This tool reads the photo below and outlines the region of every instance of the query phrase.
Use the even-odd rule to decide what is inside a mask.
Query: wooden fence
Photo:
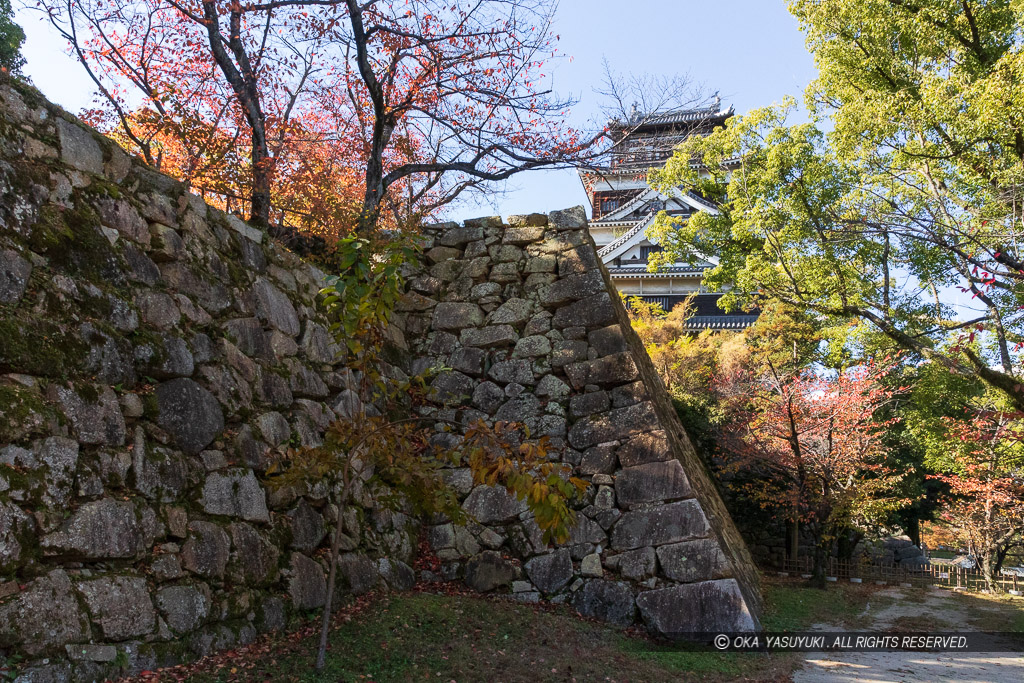
[[[881,583],[895,585],[908,584],[916,587],[933,586],[965,590],[987,590],[987,585],[980,571],[947,564],[925,564],[909,567],[888,563],[877,563],[842,560],[831,558],[827,561],[826,576],[831,580],[846,582]],[[795,560],[784,560],[781,569],[775,566],[770,572],[810,578],[812,558],[800,557]],[[1024,577],[1019,577],[1015,574],[1001,574],[997,581],[1005,591],[1014,591],[1018,594],[1024,584]]]

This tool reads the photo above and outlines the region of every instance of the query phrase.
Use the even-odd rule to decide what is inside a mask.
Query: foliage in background
[[[571,101],[556,96],[550,86],[545,64],[558,55],[552,25],[555,0],[406,0],[400,4],[377,0],[292,0],[263,3],[218,2],[214,0],[38,0],[38,5],[62,36],[97,88],[97,105],[87,118],[151,164],[177,176],[203,195],[247,211],[249,220],[265,226],[282,218],[305,229],[320,227],[328,240],[354,232],[366,238],[382,227],[409,226],[466,191],[532,168],[570,166],[586,156],[599,137],[583,136],[565,123]]]
[[[749,496],[766,509],[806,526],[816,540],[813,575],[820,583],[824,583],[824,565],[834,540],[849,528],[871,529],[909,501],[900,495],[900,483],[907,473],[889,464],[883,434],[898,418],[878,419],[878,410],[894,400],[897,390],[886,387],[882,380],[892,369],[892,365],[869,362],[833,376],[804,371],[793,375],[741,373],[719,379],[725,387],[718,390],[735,405],[726,410],[731,417],[722,434],[722,452],[730,470],[751,472],[757,475],[743,482]]]
[[[1002,590],[997,582],[1007,552],[1024,544],[1024,416],[990,404],[975,407],[960,419],[944,418],[947,446],[945,472],[935,477],[949,486],[950,491],[940,517],[977,562],[990,589],[996,592]]]
[[[14,21],[13,12],[10,0],[0,0],[0,69],[9,74],[19,75],[25,62],[21,52],[21,47],[25,39],[25,34],[22,28]]]
[[[721,414],[711,388],[712,380],[719,371],[721,354],[724,345],[734,349],[738,337],[735,333],[706,330],[696,334],[687,331],[685,322],[693,313],[692,297],[677,305],[667,314],[659,304],[646,302],[639,297],[627,297],[627,310],[633,327],[644,346],[672,399],[683,424],[702,452],[712,452],[715,446],[716,426],[721,422]]]
[[[830,366],[834,358],[848,358],[843,346],[844,337],[803,311],[769,300],[761,300],[761,314],[754,325],[740,332],[707,330],[696,332],[687,330],[685,322],[692,314],[692,296],[666,314],[659,304],[645,302],[637,296],[627,299],[631,321],[669,392],[690,435],[709,451],[715,450],[718,431],[726,416],[716,391],[716,378],[733,375],[743,370],[758,374],[773,368],[778,372],[793,373],[822,362]],[[835,351],[829,343],[834,338],[839,340]]]
[[[934,520],[929,526],[930,545],[941,544],[971,556],[988,578],[991,589],[998,590],[994,582],[1007,554],[1024,543],[1020,502],[1024,493],[1024,453],[1021,442],[1021,417],[1001,393],[987,388],[966,374],[951,372],[942,365],[927,362],[904,367],[899,381],[910,388],[895,413],[901,418],[889,435],[890,453],[893,460],[910,462],[919,470],[914,476],[919,493],[913,505],[902,516],[909,531],[915,519]]]
[[[1024,389],[1016,347],[1024,338],[1024,257],[1019,252],[1024,195],[1024,99],[1019,84],[1024,78],[1024,4],[1010,0],[915,0],[792,0],[789,4],[807,36],[820,76],[807,90],[812,122],[789,126],[793,100],[734,118],[708,137],[687,140],[663,171],[652,171],[651,181],[661,189],[682,185],[719,204],[720,213],[700,212],[684,223],[663,215],[651,232],[665,248],[661,261],[692,260],[698,252],[715,254],[721,261],[705,276],[708,286],[734,285],[724,302],[736,306],[755,297],[767,297],[807,311],[871,326],[892,344],[958,372],[968,372],[1024,409]],[[950,294],[959,289],[973,310],[957,309]]]
[[[734,515],[767,513],[787,526],[792,537],[802,525],[829,547],[837,540],[840,555],[852,552],[857,540],[866,533],[909,533],[916,540],[919,519],[930,519],[938,506],[940,483],[928,476],[938,471],[925,455],[921,435],[925,424],[942,429],[941,413],[926,415],[919,410],[927,405],[939,410],[940,403],[931,402],[931,393],[941,389],[928,386],[929,371],[951,376],[945,368],[932,363],[914,367],[902,359],[887,373],[877,373],[875,389],[888,395],[888,400],[869,394],[862,424],[848,436],[871,434],[871,452],[862,462],[885,469],[887,476],[876,476],[860,492],[866,496],[851,506],[841,501],[832,520],[820,523],[832,514],[807,498],[801,502],[792,497],[805,484],[792,484],[808,473],[767,461],[792,454],[792,441],[779,441],[777,431],[788,426],[777,413],[787,396],[803,408],[794,412],[803,422],[794,429],[815,431],[820,422],[809,409],[819,410],[824,402],[811,402],[800,392],[824,391],[825,385],[846,393],[855,383],[835,379],[834,373],[863,364],[863,354],[879,355],[887,347],[858,327],[771,299],[759,299],[760,316],[753,326],[742,331],[686,331],[687,307],[679,306],[668,315],[657,305],[629,299],[631,320],[669,391],[687,431],[704,452],[723,487]],[[832,393],[832,409],[848,400],[846,418],[861,394],[839,397]],[[964,405],[965,394],[947,391],[945,405]],[[839,477],[844,470],[827,465],[821,470]],[[833,503],[845,494],[837,488]],[[752,445],[762,450],[752,456]],[[845,514],[855,508],[858,515]]]

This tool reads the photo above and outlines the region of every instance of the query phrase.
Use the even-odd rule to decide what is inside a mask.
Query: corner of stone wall
[[[659,420],[669,440],[671,453],[682,465],[713,531],[713,535],[736,575],[738,586],[751,610],[757,625],[763,606],[759,573],[745,541],[721,497],[704,460],[697,452],[679,417],[671,398],[639,337],[633,329],[621,297],[615,296],[613,300],[617,316],[644,382],[649,389]],[[601,269],[606,284],[611,291],[615,291],[608,272],[602,262]]]
[[[652,632],[668,635],[697,632],[758,630],[761,604],[758,577],[745,546],[689,440],[597,254],[581,207],[545,214],[486,218],[428,228],[425,267],[411,279],[400,309],[418,370],[433,366],[451,368],[435,378],[435,415],[467,424],[476,420],[524,422],[532,434],[548,436],[566,464],[591,483],[568,544],[546,548],[528,511],[503,490],[473,485],[468,471],[454,469],[449,475],[460,487],[464,508],[476,522],[463,529],[445,523],[428,528],[430,541],[441,559],[443,578],[460,578],[477,590],[510,590],[516,600],[569,602],[582,614],[621,624],[643,621]],[[459,436],[439,433],[437,439],[456,446]]]

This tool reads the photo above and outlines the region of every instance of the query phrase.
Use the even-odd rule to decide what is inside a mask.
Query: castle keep
[[[717,213],[717,206],[695,193],[679,189],[664,193],[647,186],[648,168],[663,166],[681,142],[692,136],[703,136],[724,125],[733,114],[733,109],[722,110],[720,100],[708,107],[647,115],[634,111],[630,120],[610,122],[609,131],[614,143],[603,166],[581,169],[579,175],[592,207],[592,219],[589,229],[598,249],[598,256],[610,274],[612,282],[623,295],[658,304],[668,312],[692,295],[694,311],[686,323],[690,330],[742,330],[758,319],[756,313],[739,312],[727,314],[716,305],[722,293],[706,291],[702,285],[703,271],[717,264],[714,254],[692,263],[677,262],[653,272],[648,270],[648,257],[662,248],[647,238],[647,231],[661,210],[680,221],[699,211]]]

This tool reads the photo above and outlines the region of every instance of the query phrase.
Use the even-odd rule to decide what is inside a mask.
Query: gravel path
[[[907,652],[848,652],[844,653],[808,653],[802,669],[794,673],[793,683],[876,683],[913,682],[932,683],[950,681],[961,683],[1019,683],[1024,681],[1024,653],[929,653]],[[867,609],[868,625],[858,630],[871,631],[887,631],[909,620],[921,626],[902,629],[903,631],[962,631],[969,618],[961,602],[942,590],[928,590],[923,600],[907,600],[905,591],[887,588],[878,594],[894,601],[879,609],[869,605]],[[823,624],[815,626],[815,630],[838,630]]]

